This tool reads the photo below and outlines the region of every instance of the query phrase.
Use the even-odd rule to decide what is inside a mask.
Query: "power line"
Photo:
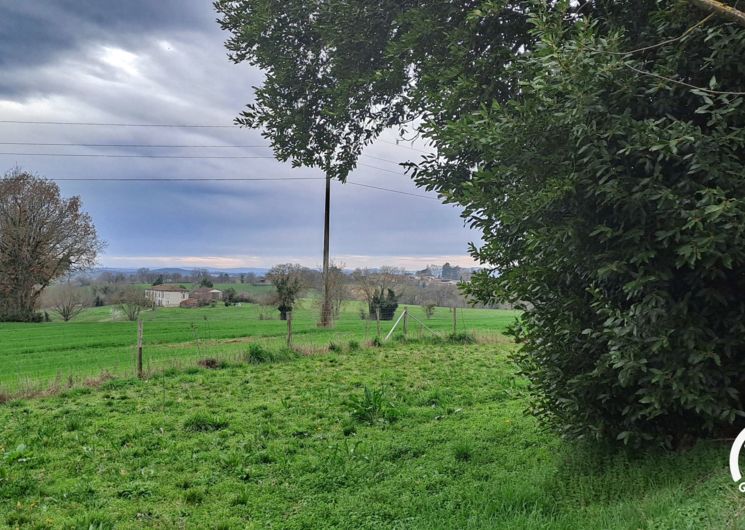
[[[106,147],[129,148],[271,148],[270,145],[213,145],[193,145],[163,144],[159,145],[155,144],[116,144],[94,143],[52,143],[30,142],[0,142],[0,145],[31,146],[52,147]]]
[[[401,171],[396,171],[389,169],[379,167],[363,163],[359,163],[356,165],[360,166],[370,168],[381,171],[394,174],[401,176],[405,176],[405,174],[400,172]]]
[[[394,164],[400,164],[403,163],[399,161],[395,161],[388,159],[384,158],[366,154],[362,154],[361,156],[372,159],[380,161],[382,161]],[[1,146],[3,144],[1,143],[0,143]]]
[[[51,125],[56,126],[60,125],[67,126],[95,126],[118,127],[136,127],[169,128],[230,128],[232,129],[240,127],[233,125],[189,124],[144,124],[122,123],[86,122],[72,122],[50,121],[5,120],[0,120],[0,123],[13,124],[46,125]]]
[[[212,177],[205,177],[183,178],[179,177],[169,178],[129,177],[114,177],[110,178],[92,177],[55,177],[47,180],[59,181],[103,182],[205,182],[209,181],[220,182],[239,182],[262,181],[310,181],[325,180],[327,177]],[[431,200],[439,200],[438,198],[389,188],[354,182],[347,180],[345,184],[408,196]]]
[[[51,157],[92,158],[111,158],[115,159],[120,158],[169,159],[275,159],[275,156],[263,155],[161,155],[139,154],[114,154],[92,153],[42,153],[20,152],[0,152],[0,156],[28,156]],[[363,163],[359,163],[356,165],[401,176],[407,176],[403,173],[389,169]],[[399,164],[399,162],[379,158],[377,159],[395,164]],[[68,144],[74,145],[85,146],[82,144]],[[127,146],[122,143],[122,147]],[[0,145],[6,145],[1,142]]]
[[[219,156],[197,155],[193,156],[175,155],[152,155],[130,154],[100,154],[90,153],[86,154],[74,153],[33,153],[11,152],[0,152],[0,156],[33,156],[56,157],[73,157],[96,158],[141,158],[164,159],[274,159],[274,156]]]
[[[378,138],[377,141],[391,145],[416,151],[423,153],[429,154],[431,152],[426,150],[416,148],[412,146],[400,144],[397,142],[393,142]]]
[[[325,180],[326,177],[223,177],[198,177],[188,178],[184,177],[162,178],[138,177],[113,177],[109,178],[91,177],[54,177],[47,180],[58,181],[75,181],[98,182],[197,182],[212,181],[227,182],[234,181],[238,182],[247,181],[280,181]]]
[[[0,124],[14,124],[37,125],[62,126],[86,126],[109,127],[152,128],[214,128],[237,129],[243,129],[236,125],[214,124],[157,124],[139,123],[93,122],[52,121],[12,120],[0,120]],[[399,144],[399,142],[392,142],[378,137],[377,141],[398,147],[412,150],[424,153],[429,153],[430,151],[416,148],[412,146]]]
[[[179,149],[184,148],[204,149],[221,148],[233,148],[237,149],[250,148],[271,148],[271,145],[250,144],[244,145],[206,145],[184,144],[128,144],[106,143],[68,143],[46,142],[0,142],[0,145],[11,146],[56,147],[74,147],[97,148],[101,147],[120,148],[175,148]],[[102,157],[127,157],[123,155],[112,155],[92,153],[81,154],[53,153],[6,153],[0,152],[0,155],[31,156],[55,156]],[[402,162],[362,153],[363,157],[398,165]],[[275,158],[272,156],[252,157],[236,156],[225,156],[193,157],[194,158]],[[130,155],[131,157],[154,158],[192,158],[192,157],[170,156]],[[387,171],[392,170],[368,166],[372,168]]]
[[[365,184],[348,181],[346,183],[356,186],[394,193],[431,200],[435,200],[439,201],[439,198],[435,197],[407,192],[403,191],[380,187],[372,185]]]

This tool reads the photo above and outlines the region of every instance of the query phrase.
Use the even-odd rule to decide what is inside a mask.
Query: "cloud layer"
[[[261,82],[261,72],[228,61],[220,31],[209,3],[201,0],[178,1],[40,0],[0,6],[0,120],[113,123],[228,124],[253,97],[251,87]],[[100,262],[107,266],[166,265],[191,266],[265,266],[290,259],[311,266],[320,264],[323,214],[323,180],[292,181],[211,182],[59,181],[64,194],[80,194],[108,246]],[[0,168],[7,169],[17,165],[51,178],[233,178],[322,177],[318,171],[292,168],[275,160],[258,132],[234,128],[158,128],[0,124]],[[479,235],[467,229],[455,208],[427,199],[334,182],[332,193],[332,255],[349,266],[390,264],[410,266],[447,259],[468,266],[467,244]],[[349,181],[423,195],[395,164],[420,156],[420,151],[391,143],[392,133],[368,149]],[[132,154],[168,156],[240,156],[261,158],[227,159],[117,158]],[[104,144],[243,147],[89,147],[27,144]],[[54,157],[46,154],[87,155],[115,155],[111,158],[78,156]]]

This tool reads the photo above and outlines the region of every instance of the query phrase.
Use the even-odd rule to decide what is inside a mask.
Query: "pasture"
[[[44,384],[54,379],[63,380],[97,375],[104,371],[117,375],[132,375],[136,342],[136,323],[123,320],[116,306],[87,309],[73,321],[40,323],[0,323],[0,389],[13,390],[18,388]],[[253,341],[275,347],[284,343],[287,329],[286,322],[279,320],[277,310],[253,304],[227,307],[219,305],[196,309],[166,308],[142,312],[141,317],[144,322],[144,357],[146,369],[153,370],[203,357],[231,358],[243,351],[246,342]],[[312,351],[325,349],[331,343],[364,342],[376,337],[376,322],[360,319],[361,303],[347,302],[334,328],[325,330],[316,326],[318,312],[314,299],[305,299],[296,308],[293,318],[293,332],[295,345]],[[493,333],[504,330],[515,318],[517,312],[466,308],[458,311],[457,330],[461,332]],[[433,330],[444,334],[452,331],[452,314],[448,308],[437,308],[432,318],[427,319],[420,307],[409,306],[411,313]],[[428,335],[428,331],[412,319],[409,326],[409,335],[414,337]],[[382,335],[390,329],[392,322],[382,322]],[[400,306],[397,315],[404,309]]]
[[[256,352],[209,370],[196,365],[163,371],[147,380],[112,380],[98,389],[80,388],[50,398],[13,401],[0,406],[0,524],[8,527],[94,529],[174,528],[525,529],[718,529],[743,527],[744,498],[727,476],[727,442],[705,442],[683,453],[616,452],[564,442],[525,415],[526,385],[506,360],[511,344],[467,345],[439,344],[423,341],[395,341],[375,349],[350,349],[262,365]]]

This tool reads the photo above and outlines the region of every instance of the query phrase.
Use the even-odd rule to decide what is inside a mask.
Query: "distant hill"
[[[253,273],[258,275],[262,275],[269,271],[269,268],[227,268],[223,269],[217,268],[204,268],[211,273],[225,273],[230,274]],[[204,270],[198,267],[192,268],[164,267],[162,268],[150,268],[149,271],[158,274],[179,274],[187,276],[196,270]],[[99,274],[103,272],[120,273],[127,275],[135,274],[139,268],[98,267],[92,270],[92,274]]]

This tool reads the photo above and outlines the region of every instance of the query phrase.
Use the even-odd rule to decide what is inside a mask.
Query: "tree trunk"
[[[745,27],[745,12],[741,11],[716,0],[689,0],[689,3],[704,10],[718,15],[730,21]]]

